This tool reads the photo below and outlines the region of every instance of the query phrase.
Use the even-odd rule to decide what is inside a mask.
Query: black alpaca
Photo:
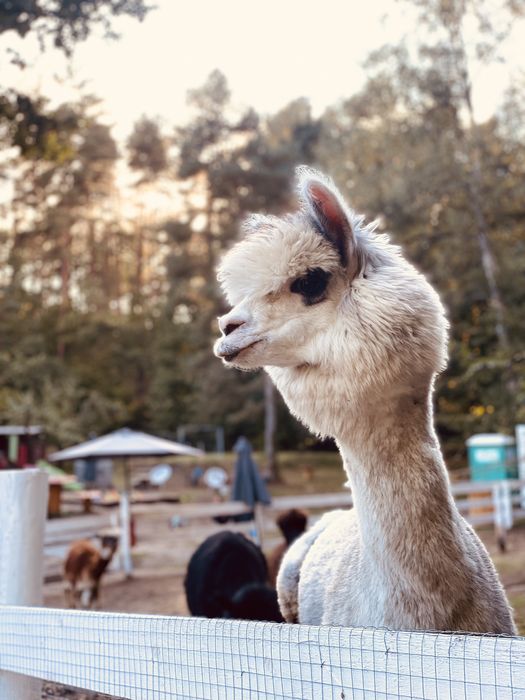
[[[221,617],[282,622],[275,589],[267,585],[268,575],[266,560],[260,548],[240,533],[227,531],[215,534],[209,537],[199,546],[190,559],[185,580],[185,588],[188,606],[192,615],[212,618]]]

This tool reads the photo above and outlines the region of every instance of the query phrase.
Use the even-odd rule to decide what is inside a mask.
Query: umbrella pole
[[[264,506],[258,502],[254,504],[254,516],[255,524],[258,540],[258,544],[261,549],[263,548],[264,524]]]
[[[123,568],[126,578],[131,578],[133,570],[133,565],[131,555],[130,526],[131,515],[130,510],[130,480],[128,460],[125,457],[123,462],[124,474],[124,487],[120,497],[120,513],[121,529],[120,536],[121,558]]]

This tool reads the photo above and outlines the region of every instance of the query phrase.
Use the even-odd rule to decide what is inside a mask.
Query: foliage
[[[451,455],[462,453],[466,436],[481,431],[512,431],[515,422],[522,419],[525,394],[525,367],[523,363],[524,328],[519,311],[525,301],[525,288],[516,282],[525,268],[523,216],[523,185],[525,145],[509,121],[523,102],[523,95],[509,95],[506,109],[485,123],[477,124],[467,108],[471,87],[465,54],[461,58],[463,69],[457,73],[459,47],[439,39],[435,44],[423,45],[416,63],[402,47],[387,47],[370,58],[371,77],[361,93],[325,113],[318,154],[323,166],[334,173],[355,206],[373,216],[381,213],[380,227],[387,227],[406,252],[437,286],[448,309],[452,330],[449,368],[438,383],[437,414],[438,426]],[[448,21],[445,4],[435,3],[440,20]],[[428,13],[425,21],[438,23],[429,10],[432,3],[420,3]]]
[[[471,59],[461,33],[467,12],[474,12],[480,27],[474,53],[486,63],[494,59],[508,29],[509,8],[495,19],[482,2],[416,0],[426,27],[415,54],[403,46],[384,47],[369,57],[365,87],[314,119],[307,99],[296,99],[276,114],[263,117],[233,104],[226,78],[217,70],[187,97],[193,114],[186,124],[171,128],[146,115],[136,124],[126,143],[119,148],[98,114],[97,99],[90,97],[53,109],[42,99],[5,92],[0,98],[0,139],[7,148],[1,174],[12,190],[0,232],[0,422],[41,422],[58,446],[125,424],[171,436],[184,424],[223,425],[229,446],[241,432],[262,446],[265,399],[261,375],[230,372],[212,357],[211,348],[216,332],[216,316],[226,310],[214,278],[219,255],[237,239],[241,219],[250,211],[263,210],[278,214],[294,206],[290,185],[296,163],[315,163],[329,171],[355,208],[378,220],[439,289],[451,320],[450,365],[438,384],[436,416],[452,467],[464,457],[464,438],[477,431],[511,431],[515,422],[525,422],[525,329],[523,324],[525,251],[525,134],[523,127],[525,84],[515,81],[499,110],[487,121],[478,124],[471,109]],[[315,441],[277,400],[277,443],[282,448],[312,447]],[[85,30],[65,27],[63,36],[54,34],[55,17],[43,16],[33,21],[66,50]],[[128,14],[143,7],[142,2],[84,3],[85,12],[96,5],[96,13],[116,9]],[[132,213],[126,213],[116,168],[132,172]],[[165,192],[171,200],[159,215],[147,201]],[[56,3],[75,12],[83,3]],[[0,11],[0,32],[6,25],[4,5]],[[52,4],[32,2],[32,12]]]
[[[23,38],[30,32],[35,33],[44,49],[49,38],[53,45],[70,55],[75,44],[86,39],[95,26],[101,26],[108,36],[114,36],[111,31],[111,16],[130,15],[142,20],[150,8],[145,4],[144,0],[57,0],[53,2],[46,0],[5,0],[0,6],[0,34],[12,30]]]
[[[60,50],[67,56],[71,56],[76,44],[87,39],[95,28],[102,27],[107,38],[117,36],[112,30],[112,22],[116,16],[130,16],[142,20],[151,8],[142,0],[39,0],[3,0],[0,4],[0,36],[12,30],[22,38],[32,35],[37,37],[42,51],[49,47],[49,43]],[[43,100],[24,94],[12,89],[5,89],[0,92],[0,143],[17,147],[24,156],[58,161],[69,156],[69,134],[74,127],[73,116],[47,110]],[[12,63],[23,69],[27,67],[26,61],[20,53],[8,48]]]
[[[168,167],[168,163],[165,144],[159,129],[159,125],[153,120],[143,117],[135,126],[133,133],[130,136],[127,143],[129,154],[129,167],[135,170],[142,171],[143,175],[143,181],[146,182],[153,180]]]

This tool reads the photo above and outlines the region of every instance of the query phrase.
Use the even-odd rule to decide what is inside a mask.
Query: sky
[[[321,4],[300,0],[267,0],[260,2],[241,0],[155,0],[156,7],[142,23],[129,18],[117,19],[112,26],[122,37],[115,42],[96,35],[76,47],[72,61],[68,62],[61,53],[53,50],[41,54],[35,41],[18,39],[10,33],[0,42],[2,84],[29,91],[35,89],[58,103],[74,96],[72,85],[85,81],[84,90],[102,98],[104,115],[117,138],[125,139],[140,115],[157,116],[168,125],[184,122],[189,117],[185,102],[187,91],[202,84],[213,69],[218,68],[227,76],[236,105],[254,107],[261,113],[272,113],[297,97],[306,96],[317,114],[339,99],[349,96],[363,85],[365,75],[361,64],[370,52],[386,43],[397,43],[404,38],[407,42],[419,31],[410,4],[391,0],[323,0]],[[476,70],[478,79],[474,96],[479,119],[490,115],[509,80],[509,69],[519,66],[525,43],[524,29],[522,25],[505,45],[507,64]],[[19,49],[32,63],[24,72],[6,63],[4,48],[8,46]]]

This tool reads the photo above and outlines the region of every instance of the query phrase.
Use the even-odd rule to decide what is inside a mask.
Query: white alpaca
[[[219,279],[233,310],[218,321],[224,336],[215,343],[215,352],[226,364],[242,369],[266,368],[293,413],[318,434],[336,437],[356,506],[352,510],[330,512],[291,546],[284,558],[277,583],[281,608],[286,621],[313,624],[381,626],[397,629],[428,629],[515,634],[512,615],[496,572],[481,541],[457,511],[449,489],[448,479],[432,420],[432,394],[434,377],[446,364],[447,323],[438,295],[392,244],[348,209],[333,184],[317,172],[299,169],[300,211],[284,218],[257,216],[247,220],[245,239],[232,248],[220,264]]]

